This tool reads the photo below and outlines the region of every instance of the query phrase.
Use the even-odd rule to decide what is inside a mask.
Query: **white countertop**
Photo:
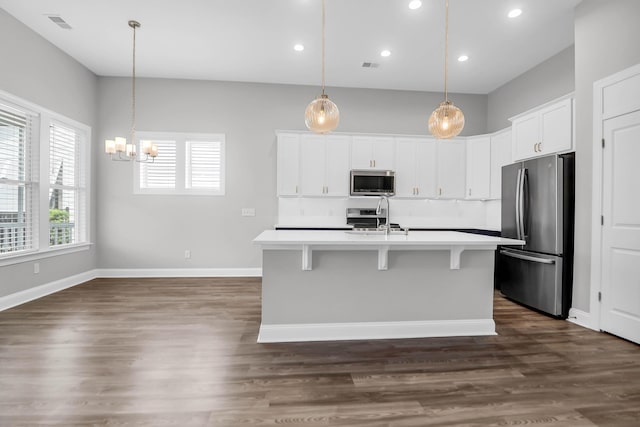
[[[266,230],[254,239],[254,244],[265,246],[293,245],[334,246],[364,246],[379,245],[400,247],[405,246],[464,246],[468,248],[475,246],[524,245],[524,241],[499,237],[451,231],[411,231],[407,234],[393,233],[389,235],[379,234],[363,234],[346,231],[322,230]]]

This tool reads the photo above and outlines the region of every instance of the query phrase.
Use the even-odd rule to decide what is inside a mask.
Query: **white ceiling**
[[[137,75],[143,77],[177,78],[319,85],[321,64],[321,0],[0,0],[0,7],[100,76],[131,76],[132,29],[126,24],[131,18],[140,21],[142,26],[137,33]],[[417,10],[408,9],[409,0],[326,0],[326,85],[333,86],[432,91],[442,91],[444,69],[444,0],[423,0],[423,6]],[[449,91],[486,94],[574,43],[573,9],[581,0],[450,0],[449,37],[450,46]],[[73,29],[62,30],[46,16],[60,15]],[[524,11],[520,18],[510,19],[505,15],[516,6]],[[379,62],[379,68],[362,68],[362,62]],[[463,53],[469,55],[469,61],[460,64],[456,58]],[[294,43],[304,43],[304,52],[293,51]],[[391,56],[384,58],[379,55],[382,49],[391,49]]]

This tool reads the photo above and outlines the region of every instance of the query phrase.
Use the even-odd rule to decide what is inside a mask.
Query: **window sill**
[[[29,252],[25,252],[13,255],[7,255],[0,258],[0,267],[32,261],[47,258],[88,250],[94,245],[91,243],[82,243],[56,248],[49,248],[45,250]]]

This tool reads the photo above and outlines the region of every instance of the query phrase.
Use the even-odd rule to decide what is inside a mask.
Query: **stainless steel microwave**
[[[395,172],[390,170],[351,170],[350,177],[350,192],[351,196],[391,196],[395,195]]]

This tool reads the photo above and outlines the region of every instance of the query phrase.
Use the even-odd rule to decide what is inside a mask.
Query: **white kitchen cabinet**
[[[431,138],[396,138],[396,196],[410,198],[432,198],[436,196],[437,167],[437,159],[436,140]]]
[[[512,133],[510,128],[491,135],[491,182],[490,199],[501,199],[501,187],[502,167],[512,163],[512,156],[511,152],[512,148]]]
[[[437,143],[438,182],[437,197],[445,199],[465,199],[466,175],[466,141],[463,139],[449,139],[447,140],[438,140]]]
[[[305,196],[348,196],[349,182],[349,137],[340,135],[325,135],[305,134],[300,137],[300,195]]]
[[[465,194],[467,199],[471,199],[482,200],[490,198],[491,156],[491,143],[490,136],[476,136],[467,138],[466,143],[466,189]]]
[[[278,196],[298,196],[300,188],[299,173],[300,158],[299,154],[299,135],[292,133],[277,133],[277,188]]]
[[[512,118],[512,131],[513,157],[514,161],[566,151],[570,151],[573,147],[573,127],[572,98],[566,98],[560,101],[551,103]]]
[[[351,165],[351,169],[365,170],[369,169],[380,170],[395,170],[395,142],[393,137],[377,136],[368,136],[360,135],[352,137]]]

